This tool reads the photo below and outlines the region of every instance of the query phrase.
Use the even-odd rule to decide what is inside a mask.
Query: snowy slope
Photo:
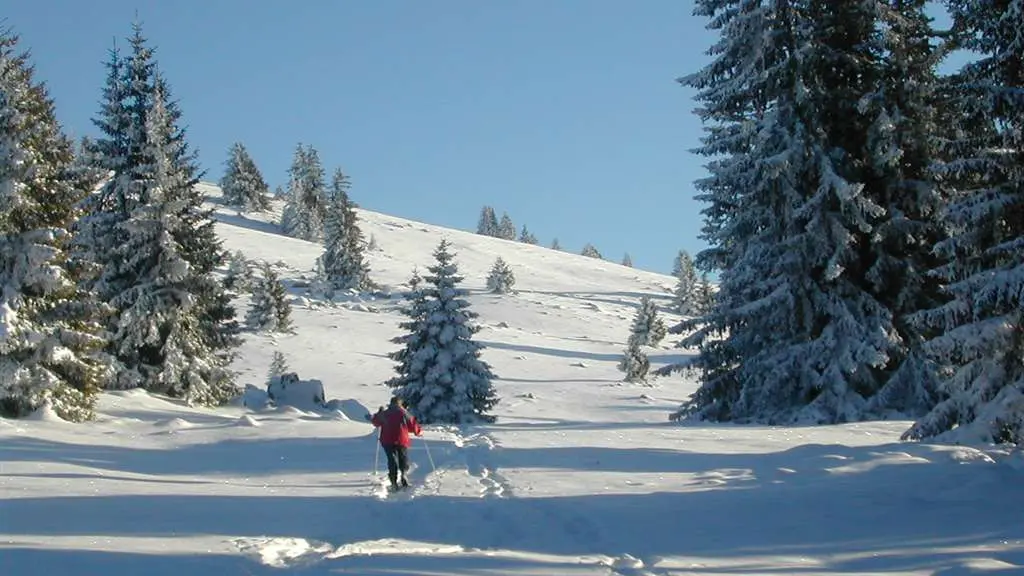
[[[44,411],[29,420],[0,420],[0,575],[38,574],[157,575],[206,574],[718,574],[1024,574],[1024,462],[1019,456],[971,448],[898,443],[907,421],[807,428],[773,428],[669,423],[666,417],[695,387],[680,377],[658,380],[654,386],[622,385],[616,367],[640,295],[668,302],[672,278],[582,257],[360,210],[362,230],[382,248],[371,254],[372,277],[388,291],[400,292],[414,266],[425,267],[442,236],[452,241],[483,330],[476,337],[488,346],[483,355],[500,377],[496,424],[470,429],[431,429],[413,448],[417,486],[411,497],[382,502],[375,497],[375,438],[368,424],[340,413],[279,409],[194,409],[137,391],[104,395],[98,423],[65,424]],[[386,354],[396,349],[399,298],[363,295],[330,305],[301,295],[320,247],[278,234],[272,216],[248,217],[220,208],[218,231],[228,248],[275,263],[292,289],[296,335],[248,335],[237,365],[241,383],[262,386],[272,352],[280,349],[301,377],[322,379],[328,396],[374,408],[389,397],[381,382],[394,373]],[[499,297],[482,292],[487,272],[499,254],[515,269],[519,294]],[[656,366],[682,357],[670,339],[651,358]]]

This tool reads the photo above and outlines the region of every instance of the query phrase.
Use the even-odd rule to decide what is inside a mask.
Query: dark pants
[[[392,484],[396,484],[398,480],[398,472],[401,471],[404,484],[409,465],[407,451],[407,447],[399,445],[382,446],[387,457],[388,471],[388,476]]]

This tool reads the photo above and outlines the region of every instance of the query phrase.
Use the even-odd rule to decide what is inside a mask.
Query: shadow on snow
[[[759,454],[698,453],[650,448],[555,447],[525,450],[498,448],[489,456],[496,469],[557,468],[606,472],[680,474],[680,484],[712,480],[707,486],[687,491],[628,494],[610,492],[575,496],[493,498],[430,496],[399,503],[381,503],[370,497],[269,494],[265,496],[148,494],[15,498],[0,500],[0,533],[45,536],[152,536],[221,535],[225,538],[279,536],[341,544],[389,538],[565,556],[628,553],[637,557],[676,556],[736,559],[796,554],[820,557],[826,566],[809,564],[806,570],[751,565],[750,572],[851,571],[925,569],[968,560],[978,553],[965,547],[1024,538],[1018,507],[1005,504],[1024,499],[1024,487],[1000,465],[937,465],[919,457],[934,454],[927,445],[895,445],[866,447],[806,445],[780,452]],[[277,439],[257,441],[231,441],[166,450],[67,445],[28,438],[8,439],[0,450],[0,459],[7,461],[56,461],[118,471],[157,474],[269,473],[366,471],[372,436],[349,439]],[[5,561],[52,568],[46,573],[64,573],[62,562],[94,562],[96,566],[131,565],[137,558],[129,554],[32,550],[11,541],[4,550]],[[321,567],[366,562],[379,569],[439,564],[438,570],[452,572],[473,558],[399,557],[325,559]],[[190,561],[221,567],[221,557],[160,557],[159,571],[147,563],[146,574],[192,573]],[[734,566],[722,572],[743,573]]]

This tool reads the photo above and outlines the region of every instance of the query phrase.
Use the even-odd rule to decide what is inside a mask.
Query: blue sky
[[[677,250],[700,251],[701,205],[693,199],[693,181],[703,175],[702,159],[689,153],[701,137],[691,92],[674,80],[700,68],[713,38],[686,0],[510,0],[245,2],[241,0],[206,0],[202,2],[49,0],[15,3],[5,10],[8,23],[32,52],[40,79],[47,82],[66,130],[76,136],[96,133],[90,121],[98,107],[107,51],[117,38],[122,47],[137,13],[183,111],[191,145],[199,150],[207,180],[219,180],[229,145],[241,140],[253,155],[272,187],[283,183],[298,142],[317,147],[329,175],[338,166],[353,178],[352,198],[366,209],[473,231],[483,204],[508,213],[519,227],[524,223],[547,246],[555,236],[566,250],[577,252],[590,241],[610,260],[618,261],[628,251],[637,267],[668,273]]]

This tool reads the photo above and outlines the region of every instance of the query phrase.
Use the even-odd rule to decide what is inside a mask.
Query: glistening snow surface
[[[430,428],[413,447],[415,489],[392,500],[377,499],[375,434],[368,424],[338,412],[277,408],[194,409],[137,390],[103,395],[98,423],[66,424],[45,410],[26,420],[0,420],[0,575],[329,574],[689,575],[818,574],[1024,574],[1024,462],[1020,455],[968,447],[899,443],[906,421],[796,428],[669,423],[666,417],[696,386],[683,376],[657,380],[653,386],[623,385],[617,367],[640,296],[667,304],[672,278],[583,257],[361,211],[363,234],[375,237],[382,250],[369,253],[373,279],[398,292],[416,265],[423,271],[442,236],[451,239],[482,330],[476,336],[500,380],[496,424],[458,430]],[[374,408],[390,396],[380,383],[391,376],[400,299],[353,297],[329,304],[302,296],[302,288],[292,287],[296,335],[249,335],[236,366],[242,383],[263,387],[273,351],[280,350],[301,378],[322,380],[328,398]],[[277,264],[289,284],[309,275],[321,247],[277,234],[272,215],[246,217],[221,207],[218,230],[228,249]],[[499,296],[485,293],[486,275],[499,254],[514,268],[519,294]],[[653,368],[681,358],[672,336],[651,353]]]

